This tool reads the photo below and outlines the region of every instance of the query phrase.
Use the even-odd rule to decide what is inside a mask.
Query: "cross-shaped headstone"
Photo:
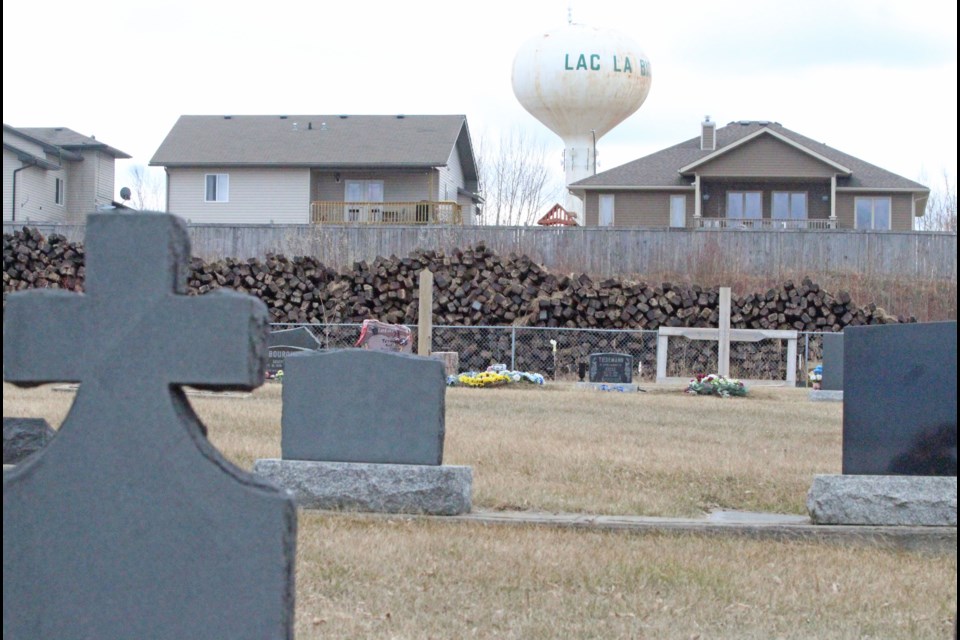
[[[21,386],[60,381],[80,382],[77,398],[56,439],[3,479],[3,630],[5,638],[206,638],[281,638],[292,636],[296,511],[283,493],[228,463],[210,443],[179,385],[251,389],[262,384],[266,354],[267,310],[259,300],[232,291],[191,298],[185,295],[190,246],[184,222],[171,215],[98,214],[88,217],[86,240],[86,295],[40,289],[9,296],[3,328],[4,378]]]

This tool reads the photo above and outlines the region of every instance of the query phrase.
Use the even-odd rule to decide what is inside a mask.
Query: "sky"
[[[600,172],[696,136],[705,114],[721,125],[738,120],[769,120],[911,179],[938,186],[947,174],[955,185],[957,166],[957,5],[949,0],[706,0],[625,2],[621,0],[482,2],[411,0],[403,2],[215,2],[204,0],[3,2],[3,122],[16,127],[68,127],[129,153],[133,160],[118,163],[117,190],[129,182],[129,165],[146,165],[180,114],[466,114],[475,148],[483,137],[489,146],[508,132],[522,132],[543,144],[559,183],[562,179],[561,141],[521,107],[512,93],[511,72],[514,55],[525,41],[568,22],[618,30],[636,40],[652,64],[652,89],[639,110],[597,142]]]

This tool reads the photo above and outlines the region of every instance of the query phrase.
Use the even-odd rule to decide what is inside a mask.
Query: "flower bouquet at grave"
[[[810,383],[811,382],[814,389],[819,389],[821,385],[822,381],[822,372],[823,370],[822,365],[818,365],[808,373]]]
[[[734,396],[747,396],[747,389],[744,384],[740,380],[724,377],[717,374],[697,374],[695,378],[690,380],[685,392],[694,395],[715,395],[724,398]]]

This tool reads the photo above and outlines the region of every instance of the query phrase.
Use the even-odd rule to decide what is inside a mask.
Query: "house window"
[[[686,214],[685,210],[686,206],[686,195],[672,195],[670,198],[670,226],[673,228],[684,228],[686,225]]]
[[[808,216],[807,203],[807,192],[773,192],[772,197],[772,205],[771,218],[781,220],[806,220]]]
[[[599,197],[599,220],[598,225],[602,227],[613,226],[614,218],[614,194],[601,194]]]
[[[222,202],[224,203],[229,201],[229,174],[206,174],[205,179],[205,202]]]
[[[55,204],[63,206],[65,202],[65,180],[59,178],[55,178]]]
[[[891,197],[856,197],[855,202],[855,229],[891,230]]]
[[[758,219],[762,218],[762,192],[749,192],[731,191],[727,193],[727,210],[726,217],[736,219]]]

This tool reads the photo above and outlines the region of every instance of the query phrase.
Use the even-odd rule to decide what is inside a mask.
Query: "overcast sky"
[[[521,43],[545,30],[565,24],[570,6],[575,23],[620,30],[637,40],[652,63],[653,84],[644,106],[598,142],[601,172],[696,135],[705,114],[721,124],[741,119],[774,120],[791,129],[904,176],[939,184],[944,170],[955,180],[957,165],[957,3],[946,0],[860,0],[616,1],[566,2],[545,0],[477,3],[428,1],[260,2],[51,0],[3,3],[3,121],[14,126],[66,126],[132,154],[132,163],[146,164],[181,114],[466,114],[474,140],[493,139],[515,127],[545,142],[559,177],[562,142],[518,105],[511,88],[511,63]],[[125,165],[118,168],[117,189],[129,182]]]

